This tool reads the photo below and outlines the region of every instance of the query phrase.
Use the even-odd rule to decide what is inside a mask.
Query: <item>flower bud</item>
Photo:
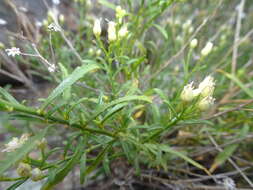
[[[116,18],[120,18],[119,19],[123,18],[126,14],[126,10],[122,9],[121,6],[117,6],[116,9]]]
[[[128,32],[129,32],[127,28],[127,26],[122,26],[124,27],[121,27],[118,33],[119,38],[121,38],[121,39],[125,37],[126,35],[127,37]]]
[[[93,56],[95,51],[94,50],[93,48],[89,48],[88,53],[90,56]]]
[[[205,47],[201,50],[201,55],[203,56],[207,56],[211,51],[213,47],[213,43],[209,42],[208,42]]]
[[[191,20],[187,20],[183,25],[182,28],[185,30],[189,28],[191,26],[192,22]]]
[[[198,107],[201,111],[205,111],[211,108],[211,107],[214,103],[215,99],[213,97],[209,96],[204,98],[198,103],[197,107],[198,105]]]
[[[25,163],[21,163],[18,165],[17,172],[20,177],[29,177],[30,175],[31,170],[32,170],[30,165]]]
[[[194,30],[194,27],[192,26],[190,27],[189,27],[188,31],[190,35]]]
[[[42,171],[38,168],[36,168],[32,170],[31,173],[31,180],[34,181],[38,181],[42,179],[43,179],[44,175]]]
[[[195,37],[190,43],[190,47],[193,49],[198,45],[198,41]]]
[[[209,76],[208,76],[199,84],[198,90],[199,89],[201,96],[205,97],[210,96],[212,96],[214,91],[215,83],[213,77]]]
[[[98,56],[100,56],[102,52],[101,49],[97,49],[99,50],[96,50],[96,56],[100,57]]]
[[[45,149],[47,145],[47,141],[44,137],[41,141],[37,141],[36,143],[38,147],[38,148],[43,149]]]
[[[64,23],[65,19],[65,16],[62,14],[60,14],[59,17],[59,21],[62,23]]]
[[[191,82],[191,83],[185,86],[181,94],[181,99],[186,102],[188,102],[192,101],[195,97],[199,95],[199,94],[198,90],[194,90],[193,86],[193,82]]]
[[[109,42],[112,42],[116,40],[117,39],[116,32],[116,23],[112,21],[111,20],[108,24],[108,38]]]
[[[101,23],[100,19],[96,19],[94,22],[93,31],[94,35],[98,37],[99,36],[100,36],[102,31],[101,26],[101,24],[100,21]]]

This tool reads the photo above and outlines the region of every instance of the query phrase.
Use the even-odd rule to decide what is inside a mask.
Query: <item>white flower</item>
[[[198,42],[198,41],[195,37],[190,43],[190,47],[193,49],[197,46]]]
[[[38,19],[35,23],[35,26],[39,28],[43,26],[43,22],[42,21],[38,21]]]
[[[58,5],[60,4],[60,0],[52,0],[53,4]]]
[[[198,104],[198,108],[202,111],[205,111],[211,108],[211,107],[214,103],[215,99],[213,97],[209,96],[205,97],[201,100],[200,101]]]
[[[1,151],[4,152],[12,152],[21,147],[28,139],[29,135],[27,134],[23,134],[20,138],[20,139],[16,137],[12,138],[12,140],[4,146],[6,146],[6,148]]]
[[[50,66],[49,64],[48,71],[51,72],[55,72],[56,69],[56,65],[55,64],[51,64]]]
[[[203,56],[207,56],[211,51],[213,47],[213,43],[212,42],[208,42],[205,46],[201,51],[201,55]]]
[[[7,21],[1,18],[0,19],[0,25],[6,25],[7,23]]]
[[[112,21],[111,20],[108,24],[108,40],[111,42],[115,41],[117,39],[116,32],[116,23]]]
[[[183,91],[181,93],[181,99],[184,101],[188,102],[192,101],[195,97],[199,95],[199,93],[198,89],[194,89],[193,86],[193,82],[191,82],[191,83],[185,86],[184,87]]]
[[[236,186],[234,180],[228,177],[223,180],[223,184],[226,189],[227,190],[236,190]]]
[[[8,56],[12,56],[13,57],[17,55],[20,55],[21,53],[19,48],[13,47],[9,49],[7,49],[5,50]]]
[[[29,12],[27,11],[29,10],[25,7],[21,6],[20,8],[19,6],[19,10],[25,13]]]
[[[214,78],[210,76],[208,76],[199,84],[198,88],[200,92],[203,97],[212,96],[214,91],[215,83]]]
[[[20,144],[24,144],[28,139],[30,135],[27,133],[24,134],[20,137],[19,142]]]
[[[93,32],[95,36],[100,36],[102,31],[101,26],[101,20],[99,19],[97,19],[94,21]]]
[[[55,24],[56,23],[51,23],[48,27],[49,30],[52,31],[59,32],[60,31],[60,27]]]
[[[127,28],[127,26],[122,26],[124,27],[121,27],[118,33],[119,38],[125,38],[123,37],[127,36],[128,32],[129,32]]]

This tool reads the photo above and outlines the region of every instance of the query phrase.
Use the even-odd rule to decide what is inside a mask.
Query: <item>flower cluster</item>
[[[108,23],[108,27],[107,31],[108,35],[108,41],[110,42],[114,42],[119,38],[120,40],[127,36],[129,32],[126,24],[125,24],[118,29],[117,25],[122,25],[122,18],[126,15],[126,11],[119,6],[117,6],[116,9],[116,18],[119,19],[119,22],[117,23],[113,21],[109,21]],[[100,37],[101,33],[102,33],[101,24],[101,19],[96,19],[94,22],[93,29],[93,33],[96,37]]]
[[[51,23],[48,27],[48,28],[50,31],[59,32],[60,31],[60,27],[54,23]]]
[[[209,76],[207,76],[199,85],[197,89],[194,89],[193,84],[193,82],[190,82],[192,83],[186,85],[181,93],[181,99],[186,102],[191,102],[194,98],[199,97],[199,100],[197,104],[198,108],[202,111],[208,110],[214,103],[215,99],[212,96],[214,91],[215,83],[213,77]]]
[[[4,152],[12,152],[19,148],[28,140],[29,136],[29,134],[24,134],[19,138],[16,137],[12,138],[12,140],[4,146],[6,146],[6,148],[1,151]]]
[[[7,49],[5,50],[8,56],[12,56],[13,57],[17,55],[20,55],[21,54],[20,49],[21,48],[13,47],[9,49]]]
[[[31,177],[31,180],[34,181],[38,181],[42,179],[43,179],[44,175],[43,171],[42,171],[38,168],[36,168],[32,169],[31,165],[30,165],[26,163],[21,162],[21,164],[20,162],[16,171],[17,171],[17,172],[20,177]]]

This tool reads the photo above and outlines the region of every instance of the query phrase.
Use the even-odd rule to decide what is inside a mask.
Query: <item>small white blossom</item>
[[[112,21],[111,20],[108,24],[108,40],[111,42],[115,41],[117,39],[116,32],[116,23]]]
[[[201,55],[203,56],[207,56],[212,50],[213,46],[213,43],[212,42],[208,42],[205,46],[201,51]]]
[[[214,103],[215,99],[213,97],[209,96],[205,97],[201,100],[200,101],[198,104],[198,108],[202,111],[205,111],[211,108],[211,107]]]
[[[214,91],[215,86],[215,82],[213,77],[212,76],[208,76],[199,84],[198,88],[200,92],[203,97],[212,96]]]
[[[198,41],[195,37],[190,43],[190,47],[193,49],[198,45]]]
[[[51,23],[48,27],[49,30],[52,31],[59,32],[60,31],[60,27],[55,24],[56,23]]]
[[[42,21],[38,21],[38,19],[35,23],[35,26],[39,28],[43,26],[43,22]]]
[[[25,7],[21,6],[20,8],[19,6],[19,10],[25,13],[29,12],[27,11],[29,10]]]
[[[97,19],[94,21],[93,32],[95,36],[100,36],[102,31],[101,26],[101,20],[99,19]]]
[[[20,55],[21,54],[20,49],[20,48],[13,47],[9,49],[7,49],[5,50],[8,56],[12,56],[13,57],[17,55]]]
[[[184,101],[188,102],[192,101],[195,97],[199,95],[199,91],[196,89],[194,89],[193,84],[193,82],[191,82],[191,83],[185,86],[184,87],[184,88],[181,94],[181,99]]]
[[[7,21],[1,18],[0,19],[0,25],[6,25],[7,23]]]
[[[23,134],[20,138],[20,139],[16,137],[12,138],[12,140],[4,146],[6,146],[6,148],[1,151],[4,152],[12,152],[19,148],[28,140],[29,136],[28,134]]]
[[[50,66],[49,64],[48,71],[51,72],[55,72],[56,69],[56,65],[55,64],[51,64]]]
[[[124,27],[121,27],[118,33],[119,38],[125,38],[123,37],[127,36],[128,32],[129,32],[127,28],[127,26],[122,26]]]
[[[227,190],[236,190],[236,186],[233,179],[232,179],[228,177],[223,180],[223,184],[226,189]]]
[[[58,5],[60,4],[60,0],[52,0],[53,4]]]

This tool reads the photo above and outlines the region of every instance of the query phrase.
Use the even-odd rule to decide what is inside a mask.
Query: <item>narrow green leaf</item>
[[[237,77],[231,74],[221,70],[218,70],[222,73],[228,78],[237,84],[246,94],[252,98],[253,98],[253,91],[249,88],[244,85]]]
[[[145,96],[129,96],[121,98],[120,98],[111,102],[107,104],[105,104],[101,106],[97,109],[95,111],[93,115],[89,121],[90,121],[95,118],[99,115],[105,111],[109,108],[118,104],[125,102],[133,101],[134,100],[145,101],[151,103],[152,103],[151,97]]]
[[[98,69],[99,69],[99,66],[95,64],[87,64],[80,67],[78,67],[65,79],[56,87],[46,100],[42,105],[41,107],[42,111],[44,109],[58,96],[72,85],[78,80],[84,76],[87,73],[93,70]]]
[[[121,103],[123,104],[118,104],[111,109],[109,111],[105,116],[101,122],[102,123],[103,123],[108,119],[118,112],[124,107],[129,104],[127,103]]]
[[[0,87],[0,94],[1,94],[5,97],[3,98],[7,98],[5,99],[9,101],[12,103],[16,104],[20,104],[16,99],[3,88]]]
[[[233,144],[231,145],[226,147],[223,151],[219,153],[217,157],[215,158],[215,162],[214,162],[216,166],[222,165],[226,160],[230,158],[237,148],[238,146],[238,144]]]
[[[80,163],[80,182],[82,185],[85,181],[85,179],[86,175],[85,177],[86,166],[87,156],[85,151],[81,158]]]
[[[84,150],[83,147],[83,142],[84,141],[80,140],[76,149],[71,159],[62,167],[61,167],[55,171],[53,171],[51,176],[49,177],[47,182],[43,185],[42,190],[49,190],[53,188],[54,186],[62,181],[72,169],[80,160],[81,155],[82,155]]]
[[[28,178],[24,178],[26,179],[18,180],[20,181],[16,182],[7,189],[8,190],[13,190],[17,189],[17,188],[28,180]]]
[[[216,167],[216,166],[220,166],[221,165],[227,160],[231,157],[238,147],[239,145],[239,143],[235,143],[237,144],[228,145],[230,146],[225,147],[223,151],[219,153],[216,157],[213,165]],[[248,125],[244,125],[244,126],[240,131],[236,137],[237,138],[241,138],[245,137],[248,133],[249,131],[249,127]]]
[[[116,5],[115,7],[115,4],[111,3],[106,0],[99,0],[99,2],[100,4],[112,9],[115,9]]]
[[[48,130],[48,126],[47,128],[33,137],[32,137],[21,147],[14,152],[12,152],[6,155],[6,158],[0,162],[0,176],[4,172],[14,164],[18,161],[20,160],[33,149],[37,146],[36,141],[40,141],[46,134]]]
[[[59,63],[60,68],[62,73],[62,78],[63,80],[69,76],[68,70],[67,70],[63,64]],[[66,101],[67,100],[70,98],[71,94],[71,86],[67,88],[63,91],[63,97]]]
[[[87,169],[85,173],[85,177],[86,176],[89,174],[100,164],[108,150],[110,150],[112,146],[115,141],[114,140],[109,143],[107,145],[104,149],[97,157],[94,161]]]
[[[154,27],[163,35],[166,40],[168,40],[168,35],[166,30],[164,30],[166,29],[160,26],[161,25],[153,24]]]
[[[195,161],[188,157],[182,153],[175,150],[174,150],[167,145],[161,144],[162,145],[156,144],[144,144],[148,147],[151,147],[162,150],[163,151],[174,155],[181,158],[189,163],[202,170],[207,171],[207,169],[206,168]]]

